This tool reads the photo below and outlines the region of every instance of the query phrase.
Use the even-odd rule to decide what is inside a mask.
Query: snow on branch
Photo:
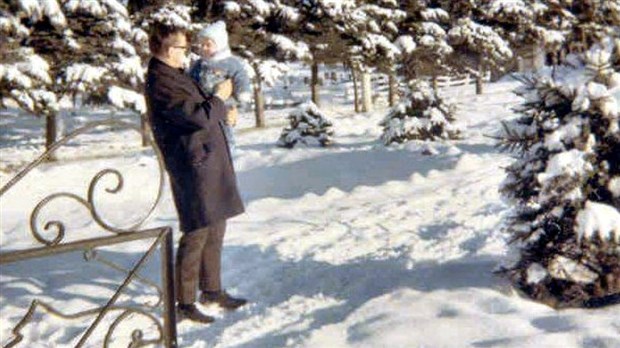
[[[613,241],[620,244],[620,212],[614,207],[606,204],[589,201],[586,201],[585,206],[578,214],[576,218],[576,223],[575,230],[579,241],[590,240],[597,237],[602,241]]]
[[[191,7],[187,6],[179,5],[168,5],[161,8],[150,16],[149,21],[152,22],[161,24],[176,28],[191,30],[193,26],[191,18]]]
[[[491,27],[479,24],[468,18],[458,20],[458,24],[450,30],[448,34],[451,41],[458,45],[464,45],[470,50],[481,54],[484,60],[492,64],[510,59],[512,56],[512,51],[507,42],[498,35]]]

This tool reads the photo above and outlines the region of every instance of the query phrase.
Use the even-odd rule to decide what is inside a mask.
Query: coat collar
[[[193,85],[197,89],[199,93],[204,99],[209,100],[212,96],[204,91],[200,85],[186,74],[183,69],[178,69],[170,66],[156,57],[153,56],[150,60],[148,69],[149,73],[155,73],[166,77],[170,83],[181,86],[185,88],[189,88],[189,85]]]
[[[183,74],[184,73],[183,69],[175,68],[167,64],[158,58],[154,56],[150,59],[149,64],[149,68],[153,68],[153,69],[165,71],[171,73]]]

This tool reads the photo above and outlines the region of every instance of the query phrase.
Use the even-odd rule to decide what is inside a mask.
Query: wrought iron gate
[[[116,179],[116,187],[106,189],[107,193],[115,194],[122,190],[124,183],[123,177],[119,170],[111,168],[102,170],[93,177],[88,187],[86,198],[67,192],[58,192],[48,195],[35,206],[30,216],[30,233],[41,246],[24,250],[10,251],[0,251],[0,266],[39,258],[50,257],[69,252],[83,251],[85,261],[95,261],[127,274],[123,281],[103,306],[69,314],[65,313],[38,299],[33,300],[22,318],[12,330],[13,337],[3,347],[12,347],[17,345],[23,340],[22,329],[32,321],[37,310],[41,310],[48,314],[65,319],[88,318],[95,317],[81,337],[75,347],[84,347],[106,315],[118,314],[109,327],[103,341],[105,347],[109,346],[115,331],[122,322],[133,316],[141,316],[156,326],[159,337],[146,339],[142,330],[133,330],[129,347],[138,347],[155,344],[170,347],[176,347],[176,324],[174,298],[173,265],[173,248],[172,231],[170,227],[163,227],[139,230],[139,228],[152,213],[160,200],[163,188],[164,174],[162,157],[155,145],[149,139],[149,144],[155,152],[159,168],[159,186],[156,199],[145,217],[128,228],[120,228],[108,223],[102,218],[95,201],[95,189],[104,177],[110,176]],[[55,232],[55,237],[51,239],[45,237],[38,228],[38,220],[42,208],[52,201],[62,197],[71,199],[82,205],[89,212],[90,216],[99,227],[113,235],[69,242],[65,240],[66,224],[59,220],[48,221],[44,226],[44,230]],[[140,132],[140,128],[127,122],[110,120],[91,123],[74,131],[55,143],[50,149],[30,164],[0,189],[0,199],[31,171],[42,163],[56,150],[78,136],[100,127],[110,127],[131,129]],[[130,271],[122,267],[100,256],[95,248],[115,245],[145,239],[154,240],[148,249]],[[154,304],[144,304],[138,307],[116,305],[118,298],[132,281],[140,282],[156,289],[158,294],[158,301]],[[139,270],[155,252],[160,247],[161,265],[161,287],[139,274]],[[157,316],[163,317],[162,322]]]

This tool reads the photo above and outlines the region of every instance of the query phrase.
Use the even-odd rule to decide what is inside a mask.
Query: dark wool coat
[[[219,98],[205,94],[197,84],[180,70],[169,66],[156,58],[152,58],[149,63],[147,74],[145,90],[149,119],[156,142],[163,155],[166,169],[169,174],[172,191],[180,222],[181,231],[188,232],[205,227],[217,221],[230,218],[244,212],[244,207],[238,191],[236,178],[223,128],[225,125],[226,111],[224,104]]]

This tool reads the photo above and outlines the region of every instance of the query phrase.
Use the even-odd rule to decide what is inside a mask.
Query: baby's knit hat
[[[198,37],[199,39],[203,39],[208,38],[214,41],[217,47],[217,52],[229,49],[228,39],[228,35],[225,22],[221,21],[216,22],[207,26],[200,31],[199,30]]]

